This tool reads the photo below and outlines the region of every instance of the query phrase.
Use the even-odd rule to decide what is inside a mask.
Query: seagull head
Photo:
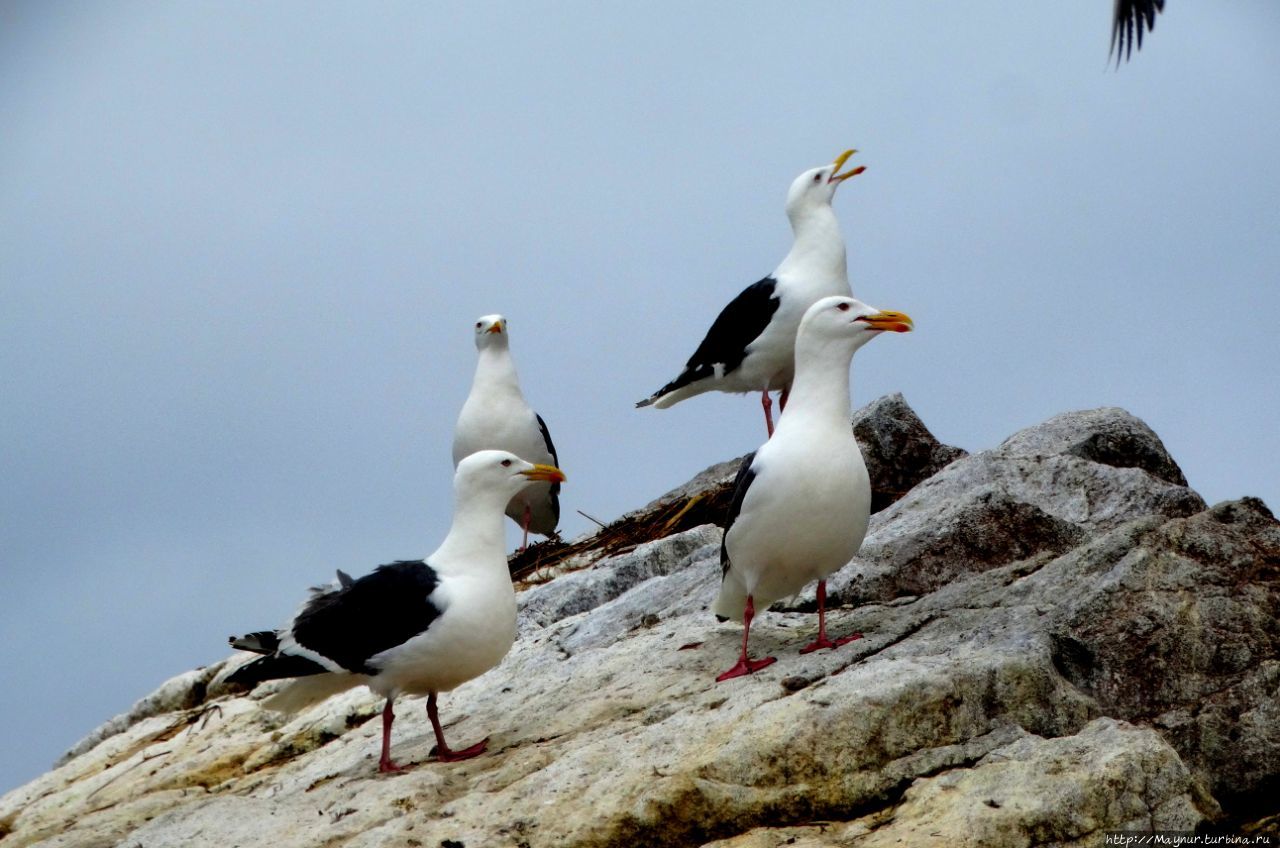
[[[538,482],[564,483],[566,479],[564,473],[557,467],[528,462],[509,452],[496,450],[482,450],[465,457],[459,462],[455,475],[455,491],[459,498],[491,495],[494,502],[503,508],[512,497],[528,486]]]
[[[829,206],[839,185],[844,181],[863,172],[866,167],[859,165],[841,173],[841,168],[858,151],[851,149],[840,154],[831,164],[807,170],[796,178],[789,189],[786,206],[788,214],[792,216],[807,209],[822,205]]]
[[[475,323],[475,340],[477,348],[481,350],[496,344],[507,345],[507,320],[501,314],[493,314],[480,317]]]
[[[797,344],[825,346],[836,343],[843,347],[851,344],[854,351],[883,332],[909,333],[914,326],[911,318],[903,312],[881,310],[849,297],[834,296],[820,299],[807,310],[800,324]]]

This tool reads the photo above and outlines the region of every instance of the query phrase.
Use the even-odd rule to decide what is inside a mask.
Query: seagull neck
[[[456,496],[453,522],[447,535],[439,547],[428,559],[433,561],[433,567],[441,568],[435,562],[463,564],[461,570],[472,570],[477,565],[493,559],[501,561],[505,567],[505,546],[504,509],[507,501],[499,496],[489,497],[490,492],[481,492],[469,497]]]
[[[798,349],[795,377],[790,390],[786,408],[778,423],[779,428],[786,426],[789,419],[794,422],[798,417],[788,414],[796,410],[803,410],[805,420],[836,424],[842,427],[849,422],[851,398],[849,376],[851,356],[841,356],[837,351],[825,350],[816,355],[805,356],[805,351]]]
[[[822,268],[829,274],[843,278],[847,276],[846,251],[837,218],[829,205],[821,204],[788,211],[794,235],[794,242],[791,250],[778,270],[785,271],[791,266],[802,264],[811,268]]]
[[[522,396],[519,385],[516,369],[508,347],[503,344],[496,344],[479,350],[479,361],[476,374],[476,382],[481,384],[488,390],[506,389]]]

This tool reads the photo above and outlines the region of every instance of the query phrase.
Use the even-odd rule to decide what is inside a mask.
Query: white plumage
[[[383,714],[383,741],[380,771],[397,770],[389,755],[392,703],[400,694],[426,694],[440,760],[460,759],[483,752],[485,742],[457,752],[446,745],[436,709],[436,696],[496,666],[512,646],[516,633],[516,604],[505,552],[503,527],[505,507],[514,494],[533,484],[565,480],[558,468],[531,463],[505,451],[482,451],[462,459],[454,477],[455,511],[451,529],[440,547],[423,561],[397,561],[355,580],[339,571],[336,583],[316,589],[287,626],[277,631],[262,631],[231,639],[232,646],[264,655],[230,674],[228,681],[249,685],[278,678],[298,678],[263,704],[270,709],[290,711],[362,683],[387,699]]]
[[[749,673],[774,660],[749,660],[747,648],[751,616],[775,601],[795,594],[811,581],[819,580],[819,638],[805,650],[836,646],[825,634],[825,578],[845,565],[857,552],[868,527],[871,493],[866,467],[851,428],[849,370],[854,351],[884,330],[904,332],[911,328],[910,318],[901,313],[879,311],[848,297],[827,297],[812,305],[801,322],[795,345],[796,374],[789,402],[772,437],[744,462],[738,476],[722,548],[723,583],[712,610],[718,617],[744,621],[743,647],[739,664],[718,679]]]
[[[536,463],[558,465],[558,458],[545,422],[529,405],[521,389],[509,346],[508,325],[504,316],[495,314],[481,317],[475,324],[475,341],[479,353],[472,388],[461,410],[456,424],[452,452],[455,465],[475,451],[490,449],[505,450]],[[549,537],[554,534],[559,520],[559,483],[542,483],[527,488],[514,496],[506,508],[506,514],[523,528],[524,534],[523,546],[527,545],[529,531]]]
[[[843,152],[831,165],[807,170],[792,181],[785,208],[795,236],[791,250],[772,274],[744,290],[724,308],[679,376],[636,405],[664,408],[710,390],[738,393],[761,391],[767,429],[772,433],[770,390],[783,392],[781,404],[785,407],[795,371],[794,352],[797,328],[808,307],[825,296],[851,296],[847,273],[845,244],[831,202],[840,183],[866,169],[862,165],[840,174],[839,170],[856,150]]]

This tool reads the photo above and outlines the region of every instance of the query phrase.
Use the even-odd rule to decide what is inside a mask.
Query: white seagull
[[[436,739],[436,756],[443,761],[461,760],[484,752],[488,739],[456,752],[446,744],[437,711],[437,696],[495,667],[512,646],[516,633],[516,602],[505,553],[502,512],[512,496],[536,482],[564,482],[560,469],[530,462],[504,451],[482,451],[463,459],[454,477],[455,509],[452,527],[440,547],[423,561],[396,561],[355,580],[339,570],[336,583],[316,589],[289,624],[278,631],[262,631],[230,639],[231,646],[264,655],[236,670],[227,681],[251,686],[270,679],[299,678],[262,703],[268,709],[291,712],[362,683],[387,700],[382,714],[382,743],[379,772],[400,771],[389,755],[394,698],[402,694],[428,694],[427,711]]]
[[[862,165],[840,174],[840,168],[857,150],[848,150],[838,156],[832,164],[805,171],[794,180],[787,195],[786,210],[795,237],[791,250],[772,274],[743,290],[721,312],[679,375],[636,406],[665,408],[693,396],[712,390],[735,393],[760,391],[768,433],[773,434],[770,391],[781,391],[780,406],[785,408],[795,369],[794,354],[796,331],[808,307],[825,296],[852,295],[847,275],[845,246],[831,202],[841,182],[866,170]]]
[[[851,428],[849,373],[854,352],[883,331],[908,332],[913,327],[910,317],[900,312],[881,311],[848,297],[826,297],[809,308],[800,324],[795,347],[796,373],[789,404],[770,439],[745,460],[738,473],[721,550],[723,581],[712,611],[720,618],[739,620],[745,624],[739,663],[716,678],[720,681],[751,673],[775,661],[773,657],[751,660],[748,655],[749,628],[757,607],[764,609],[776,600],[796,594],[809,582],[818,580],[818,638],[800,652],[841,645],[859,635],[831,641],[825,631],[825,578],[847,564],[859,548],[868,527],[871,493],[868,472]]]
[[[479,450],[494,449],[509,451],[536,463],[558,466],[557,454],[545,422],[529,405],[521,390],[509,346],[507,320],[500,314],[482,316],[475,324],[475,341],[479,354],[471,391],[461,410],[456,424],[452,452],[455,466],[465,457]],[[515,495],[507,506],[505,513],[523,529],[522,551],[527,546],[529,531],[549,537],[554,534],[559,520],[559,483],[544,483],[529,487]]]

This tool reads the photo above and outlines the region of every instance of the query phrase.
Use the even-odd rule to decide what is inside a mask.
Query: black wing
[[[1140,49],[1144,32],[1154,30],[1157,14],[1163,11],[1165,0],[1116,0],[1110,53],[1115,55],[1117,64],[1123,59],[1128,60],[1135,46]]]
[[[239,637],[233,636],[229,637],[228,641],[231,647],[237,649],[265,655],[274,654],[279,649],[280,641],[280,631],[270,630],[249,633]],[[344,589],[350,587],[354,581],[350,575],[340,569],[336,573],[339,587]],[[328,594],[333,589],[328,586],[317,586],[311,588],[312,595]]]
[[[756,454],[753,452],[744,457],[734,481],[734,492],[727,514],[721,548],[722,579],[728,572],[730,565],[730,561],[725,542],[728,533],[739,514],[748,489],[757,474],[751,467]]]
[[[558,455],[549,432],[549,430],[544,420],[539,414],[535,414],[547,451],[551,454],[553,462],[558,468],[559,465]],[[560,483],[556,482],[552,484],[551,490],[553,494],[558,494],[560,487]]]
[[[443,611],[428,599],[440,581],[436,572],[423,561],[398,561],[377,568],[373,572],[334,591],[314,597],[294,619],[291,630],[298,644],[323,656],[356,673],[374,674],[378,670],[367,665],[368,658],[399,645],[426,630]]]
[[[745,289],[722,310],[679,376],[664,386],[648,398],[637,403],[638,407],[647,406],[669,393],[699,380],[712,376],[717,365],[723,365],[723,374],[731,373],[739,367],[746,355],[746,349],[766,328],[779,305],[774,277],[766,277]]]
[[[553,460],[553,464],[559,466],[558,455],[546,424],[540,414],[535,414],[545,445]],[[552,502],[552,509],[555,515],[555,523],[558,524],[559,516],[559,506],[558,497],[561,487],[560,482],[553,482],[549,489]]]
[[[369,657],[402,643],[427,629],[443,610],[428,600],[438,583],[437,573],[422,561],[398,561],[381,567],[357,581],[339,570],[337,589],[314,589],[312,598],[295,618],[290,628],[296,642],[350,671],[371,674],[378,670],[366,666]],[[333,670],[309,658],[280,652],[280,631],[260,631],[228,639],[232,647],[265,655],[242,666],[227,678],[228,682],[251,686],[263,681],[324,673]]]
[[[272,653],[258,658],[240,667],[226,678],[226,682],[251,687],[263,681],[314,675],[331,670],[305,657],[276,653]]]

